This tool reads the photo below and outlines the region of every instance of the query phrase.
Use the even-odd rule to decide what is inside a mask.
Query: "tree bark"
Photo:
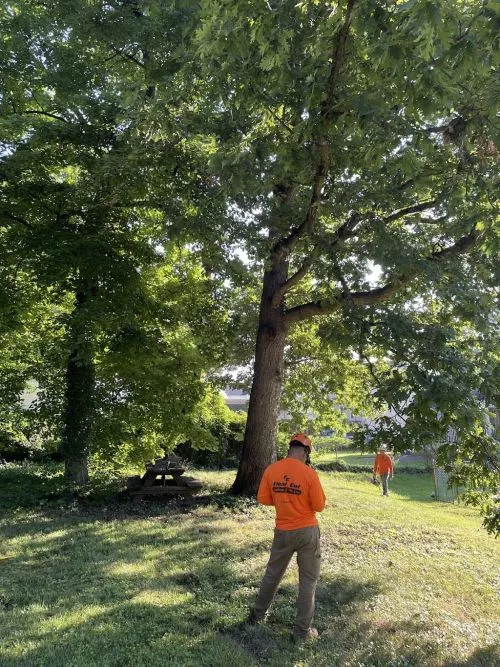
[[[250,396],[244,443],[239,465],[237,476],[231,490],[234,494],[251,495],[256,493],[265,468],[276,459],[276,437],[281,394],[283,382],[283,360],[287,329],[284,317],[282,300],[277,306],[273,306],[273,298],[278,288],[286,282],[288,271],[288,261],[283,257],[275,258],[272,270],[265,272],[264,276],[256,346],[253,382]]]
[[[270,238],[278,239],[271,254],[272,268],[264,274],[264,283],[260,309],[253,382],[250,397],[244,443],[237,476],[231,491],[236,494],[252,494],[256,492],[265,468],[276,459],[276,436],[283,379],[284,352],[289,318],[285,319],[284,308],[285,293],[306,275],[310,267],[308,259],[288,282],[288,257],[301,239],[312,234],[318,215],[324,185],[328,174],[331,158],[329,142],[322,129],[315,139],[318,159],[311,188],[311,197],[304,220],[300,225],[291,229],[287,237],[282,238],[280,230],[270,226]],[[320,112],[322,122],[328,126],[334,116],[335,87],[345,58],[345,49],[350,27],[352,13],[356,0],[348,0],[344,22],[333,46],[329,76]],[[281,196],[282,212],[290,211],[296,188],[294,184],[274,188],[274,196]]]
[[[95,375],[91,344],[83,310],[91,292],[82,289],[76,296],[76,305],[72,315],[71,348],[67,364],[66,373],[65,402],[61,451],[65,465],[65,476],[67,480],[79,484],[88,484],[88,455],[91,451],[92,437],[92,424],[94,408]]]

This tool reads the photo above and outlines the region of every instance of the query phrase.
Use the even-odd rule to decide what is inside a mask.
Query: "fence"
[[[449,485],[449,476],[442,467],[434,467],[433,472],[435,495],[435,499],[444,502],[449,502],[453,503],[457,500],[463,489],[455,485]]]

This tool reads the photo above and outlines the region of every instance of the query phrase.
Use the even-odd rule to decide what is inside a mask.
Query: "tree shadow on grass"
[[[90,484],[84,487],[76,488],[65,480],[62,465],[53,463],[39,464],[32,462],[28,462],[20,465],[0,466],[0,510],[12,510],[24,508],[38,508],[49,509],[75,507],[79,505],[83,507],[92,507],[105,506],[109,503],[117,506],[128,502],[125,478],[110,471],[104,471],[93,477]]]
[[[152,665],[230,665],[291,664],[296,651],[289,639],[293,616],[294,586],[285,585],[279,593],[274,618],[265,630],[240,625],[254,597],[260,572],[248,571],[243,575],[232,566],[245,561],[251,552],[268,551],[268,540],[246,538],[242,546],[227,542],[226,530],[202,517],[189,514],[177,517],[177,522],[152,521],[130,522],[121,529],[121,521],[108,522],[89,517],[56,517],[48,523],[42,520],[30,525],[9,526],[8,533],[19,553],[6,560],[0,572],[0,591],[2,599],[0,637],[0,662],[3,667],[30,665],[57,667],[97,665],[101,666]],[[335,597],[337,606],[343,607],[355,598],[370,594],[343,582],[341,595]]]
[[[254,497],[240,497],[218,489],[207,488],[204,492],[173,496],[146,496],[139,502],[135,502],[126,489],[126,478],[111,471],[104,471],[92,477],[90,484],[85,487],[74,488],[65,481],[61,465],[52,463],[42,465],[30,462],[23,465],[0,467],[0,510],[36,509],[48,513],[54,510],[63,512],[70,511],[74,513],[104,520],[140,518],[186,513],[198,507],[212,507],[217,510],[247,513],[258,504]]]
[[[438,664],[440,647],[436,642],[428,640],[422,641],[422,637],[429,629],[425,623],[419,620],[403,622],[384,622],[370,619],[370,609],[375,608],[375,602],[383,592],[378,581],[359,581],[347,576],[325,576],[321,579],[317,589],[315,625],[321,633],[318,640],[299,647],[292,645],[291,636],[295,615],[295,605],[297,586],[288,582],[280,585],[265,625],[251,626],[239,623],[221,631],[222,638],[228,638],[259,665],[267,664],[276,666],[296,664],[298,659],[301,664],[319,667],[342,667],[346,665],[362,665],[366,667],[420,667]]]
[[[496,667],[500,666],[500,646],[498,645],[492,645],[480,648],[473,652],[467,659],[459,661],[454,660],[452,661],[447,661],[443,663],[443,667]]]
[[[53,494],[64,494],[65,485],[62,472],[58,466],[53,465],[42,467],[31,463],[24,465],[12,465],[0,467],[0,509],[5,510],[26,507],[33,507],[38,505],[46,498]]]
[[[31,534],[24,523],[17,532],[9,526],[9,534],[20,553],[6,559],[0,572],[1,613],[0,632],[0,663],[5,667],[12,665],[141,665],[233,664],[229,659],[235,648],[231,641],[221,643],[217,635],[220,627],[230,624],[243,613],[241,604],[228,604],[236,587],[232,563],[245,559],[249,550],[268,548],[259,540],[246,540],[243,546],[230,545],[225,538],[227,532],[217,525],[207,525],[206,518],[188,515],[168,524],[148,520],[136,528],[133,522],[127,525],[128,532],[120,535],[120,522],[108,523],[81,517],[72,524],[60,519],[47,524],[42,521],[31,526]],[[240,665],[250,664],[248,657],[242,651]]]
[[[255,596],[262,572],[233,566],[269,548],[269,541],[245,537],[240,546],[227,539],[227,528],[214,521],[219,510],[239,512],[248,509],[245,503],[229,507],[221,493],[210,516],[200,516],[174,503],[166,505],[146,502],[136,507],[126,503],[116,508],[82,508],[10,514],[20,520],[3,526],[4,543],[13,538],[17,554],[0,562],[0,663],[3,667],[34,666],[61,667],[149,665],[202,665],[225,666],[313,664],[327,667],[360,664],[370,667],[428,667],[439,664],[445,667],[483,667],[495,664],[496,655],[491,648],[479,650],[463,663],[439,662],[439,650],[425,621],[388,622],[378,620],[373,612],[381,592],[379,582],[324,574],[318,587],[316,616],[321,635],[317,643],[298,649],[289,642],[295,614],[296,585],[286,582],[280,587],[267,626],[254,628],[242,623]]]
[[[91,607],[84,619],[76,613],[61,617],[58,623],[51,623],[50,617],[28,612],[31,622],[18,640],[23,642],[23,651],[19,652],[15,643],[5,642],[0,657],[2,667],[57,667],[78,666],[121,667],[143,665],[153,666],[178,665],[244,665],[252,663],[244,653],[234,656],[235,648],[229,641],[222,643],[215,627],[221,613],[220,606],[213,603],[206,603],[203,613],[199,612],[198,604],[188,600],[177,603],[153,604],[138,599]]]
[[[382,621],[375,613],[380,604],[385,592],[383,583],[373,579],[357,579],[348,575],[336,575],[324,573],[317,588],[315,623],[320,632],[320,640],[310,647],[310,664],[338,667],[345,665],[362,665],[366,667],[385,667],[389,665],[400,667],[420,667],[433,665],[439,653],[439,645],[433,641],[422,641],[422,636],[429,629],[425,621],[415,620],[400,622]]]
[[[297,662],[332,667],[350,664],[384,667],[390,664],[400,667],[419,667],[437,664],[438,646],[420,637],[428,631],[425,622],[383,623],[371,618],[370,607],[382,592],[378,581],[324,574],[317,589],[317,618],[321,636],[317,642],[299,649],[289,641],[295,614],[296,585],[287,581],[280,587],[267,625],[254,627],[242,623],[255,596],[261,572],[247,568],[246,573],[233,566],[249,558],[249,553],[268,550],[268,540],[246,538],[241,545],[227,541],[227,528],[208,523],[206,518],[190,514],[177,517],[177,523],[158,521],[130,522],[125,526],[119,521],[106,522],[86,517],[69,524],[66,520],[53,521],[46,533],[36,529],[29,537],[23,524],[17,547],[21,552],[4,563],[0,572],[1,596],[4,603],[0,611],[0,662],[3,667],[86,667],[90,665],[121,667],[147,665],[237,667],[269,664],[283,667]],[[462,667],[474,667],[481,662],[465,662]]]

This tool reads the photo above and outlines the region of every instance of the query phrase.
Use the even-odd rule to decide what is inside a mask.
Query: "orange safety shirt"
[[[383,452],[377,454],[375,458],[373,469],[373,474],[393,474],[394,468],[393,462],[390,456],[387,453]]]
[[[318,525],[315,513],[324,510],[326,498],[317,473],[300,460],[287,457],[269,466],[265,471],[260,484],[257,496],[258,502],[265,505],[274,505],[276,512],[276,528],[280,530],[294,530],[305,527]]]

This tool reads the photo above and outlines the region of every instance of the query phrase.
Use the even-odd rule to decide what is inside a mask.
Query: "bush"
[[[313,447],[318,453],[322,453],[340,452],[352,449],[352,442],[347,438],[337,435],[332,436],[318,436],[313,438]]]
[[[6,410],[6,416],[0,420],[0,457],[7,461],[16,462],[34,460],[38,461],[51,460],[60,460],[58,441],[44,424],[35,419],[32,411],[18,407]]]
[[[176,447],[175,453],[195,466],[202,467],[223,469],[237,466],[240,458],[246,421],[246,413],[240,411],[234,412],[227,407],[227,411],[219,412],[211,417],[204,425],[217,440],[217,448],[213,450],[196,448],[191,441],[184,442]]]
[[[1,458],[7,461],[21,461],[30,457],[30,450],[26,447],[24,443],[20,442],[13,437],[11,433],[2,430],[0,433],[0,458]]]

